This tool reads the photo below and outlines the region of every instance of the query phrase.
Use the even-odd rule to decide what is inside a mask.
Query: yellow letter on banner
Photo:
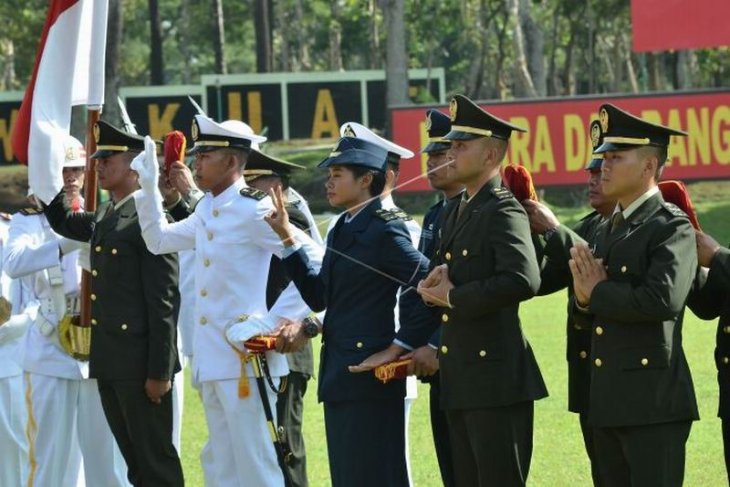
[[[0,119],[0,139],[2,139],[2,143],[5,161],[8,162],[13,159],[13,155],[11,141],[11,135],[17,116],[18,110],[15,109],[11,111],[10,122],[4,119]]]
[[[329,89],[322,89],[318,91],[315,109],[311,139],[318,139],[325,138],[322,134],[328,134],[328,137],[337,137],[339,134],[339,126],[331,93]]]
[[[160,108],[158,104],[150,104],[148,107],[148,115],[150,131],[150,136],[154,139],[161,139],[169,132],[174,130],[172,122],[180,107],[180,103],[171,103],[166,105],[164,111],[160,117]]]
[[[566,171],[571,172],[582,170],[586,162],[586,155],[588,138],[586,134],[586,128],[584,123],[580,116],[575,114],[566,114],[564,118],[565,168]]]

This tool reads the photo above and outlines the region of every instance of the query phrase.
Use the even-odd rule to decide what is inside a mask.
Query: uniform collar
[[[392,196],[392,194],[388,194],[386,197],[381,199],[381,207],[384,209],[396,209],[397,207]]]
[[[222,192],[216,196],[212,196],[212,201],[215,203],[224,202],[232,199],[235,195],[239,193],[242,188],[249,187],[242,176]]]
[[[619,212],[622,212],[624,219],[627,220],[647,201],[653,196],[659,192],[658,186],[654,186],[640,196],[630,204],[627,208],[622,210],[619,203],[616,207],[613,213],[614,215]]]
[[[119,201],[114,203],[114,210],[116,211],[118,210],[134,196],[134,192],[133,192],[123,198]]]

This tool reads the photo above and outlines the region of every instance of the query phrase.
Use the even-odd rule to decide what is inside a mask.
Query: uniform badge
[[[197,122],[198,121],[194,119],[191,128],[191,135],[193,140],[195,141],[198,139],[199,135],[199,128]]]
[[[347,124],[344,130],[344,136],[349,137],[356,137],[356,135],[353,129],[350,124]]]
[[[594,150],[599,146],[602,133],[600,123],[597,121],[593,121],[591,124],[591,130],[590,137],[591,135],[592,146]]]
[[[100,140],[100,131],[101,133],[100,127],[98,123],[95,123],[93,127],[93,135],[96,143],[98,144]]]
[[[430,131],[432,127],[432,125],[431,112],[429,112],[426,119],[425,126],[426,131]]]
[[[449,107],[450,119],[453,123],[454,122],[456,118],[458,109],[458,104],[455,98],[452,98]]]
[[[602,108],[599,114],[600,125],[602,130],[604,133],[608,132],[609,122],[609,116],[607,110],[604,108]]]

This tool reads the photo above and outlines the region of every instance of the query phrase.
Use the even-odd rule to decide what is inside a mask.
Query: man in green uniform
[[[603,156],[599,154],[594,154],[586,169],[589,174],[588,190],[589,202],[594,211],[582,218],[572,231],[562,224],[549,208],[540,202],[528,200],[522,202],[527,212],[533,233],[543,236],[544,242],[541,272],[541,285],[537,295],[547,295],[568,287],[568,316],[566,330],[567,345],[566,350],[566,357],[568,364],[568,410],[579,414],[581,429],[587,454],[590,460],[592,477],[595,486],[601,485],[597,470],[592,428],[587,424],[590,383],[591,363],[591,325],[575,319],[573,303],[572,277],[569,268],[570,250],[576,243],[585,241],[592,245],[595,240],[595,234],[600,223],[609,218],[616,206],[616,200],[603,194],[601,181]],[[604,141],[598,120],[592,122],[590,130],[593,149],[597,149]]]
[[[452,447],[456,486],[505,486],[524,485],[528,475],[532,450],[533,402],[548,395],[532,350],[523,335],[518,315],[519,303],[534,296],[539,287],[539,270],[526,214],[519,202],[501,185],[500,168],[512,131],[525,131],[488,113],[464,96],[458,95],[451,102],[451,131],[444,137],[452,141],[449,155],[457,181],[465,185],[463,198],[450,204],[446,210],[437,251],[432,263],[434,268],[417,290],[427,304],[440,306],[442,329],[439,363],[441,376],[441,404],[446,413]]]
[[[569,263],[573,277],[577,310],[590,320],[592,329],[589,422],[593,430],[598,472],[603,486],[680,486],[684,477],[685,447],[692,421],[699,418],[690,372],[682,348],[682,325],[685,305],[697,268],[694,231],[686,215],[674,205],[664,202],[656,184],[664,164],[671,135],[687,135],[682,132],[644,121],[610,104],[600,107],[599,117],[605,142],[595,151],[604,155],[602,170],[603,192],[618,202],[610,221],[601,224],[595,235],[595,257],[584,243],[571,249],[572,259]]]

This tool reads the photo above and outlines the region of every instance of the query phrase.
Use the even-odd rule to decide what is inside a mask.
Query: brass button
[[[96,245],[95,250],[97,253],[101,252],[102,248],[101,246],[97,246]]]
[[[200,292],[200,294],[202,297],[206,297],[207,295],[208,294],[206,289],[202,289]]]
[[[604,331],[602,327],[598,326],[597,328],[596,326],[595,333],[599,336],[603,334]]]
[[[581,326],[576,323],[574,323],[573,328],[574,326],[574,329],[578,330],[582,329],[579,327]]]
[[[730,363],[730,358],[726,357],[723,357],[722,360],[723,364],[727,364]]]
[[[96,301],[97,297],[95,294],[91,294],[90,297],[90,298],[92,301]]]
[[[582,360],[583,359],[587,358],[588,355],[586,351],[580,351],[579,356]]]
[[[444,323],[449,321],[449,317],[448,314],[444,313],[441,318]]]
[[[649,362],[650,361],[646,358],[642,358],[641,361],[641,365],[643,366],[647,366]]]
[[[200,324],[202,325],[206,325],[208,321],[206,317],[201,317],[200,320]]]
[[[116,248],[113,248],[111,252],[114,255],[116,255],[118,251],[117,250]]]
[[[356,345],[357,348],[359,349],[363,348],[363,343],[361,342],[357,342]]]
[[[213,234],[212,232],[208,232],[207,237],[207,238],[209,241],[213,239]]]
[[[466,249],[465,248],[462,252],[462,256],[466,257],[468,254],[468,250]]]
[[[441,348],[441,354],[447,354],[448,352],[448,347],[444,345],[442,345]]]
[[[96,277],[97,275],[98,277],[98,271],[94,269],[93,271],[92,269],[92,276]]]
[[[594,363],[596,367],[600,367],[602,366],[602,362],[601,359],[597,358],[598,359],[595,359]]]
[[[238,322],[243,322],[247,320],[248,319],[248,315],[244,314],[242,314],[238,316],[237,319]]]
[[[627,267],[626,266],[622,266],[620,270],[621,270],[621,273],[626,273],[627,269]]]
[[[724,333],[729,334],[730,334],[730,326],[727,326],[723,327],[723,329]]]
[[[484,357],[486,356],[486,352],[485,350],[481,350],[479,353],[479,356],[483,358]]]
[[[214,209],[212,213],[214,217],[218,217],[219,215],[219,211],[218,209]]]
[[[91,320],[91,324],[93,325],[97,325],[97,320],[92,318]]]
[[[210,265],[210,260],[207,258],[205,258],[203,262],[203,263],[205,267],[209,267]]]
[[[445,258],[447,261],[451,260],[451,254],[450,252],[446,252],[445,254]]]
[[[124,322],[121,326],[122,331],[123,330],[127,330],[128,329],[128,325],[125,323]]]

